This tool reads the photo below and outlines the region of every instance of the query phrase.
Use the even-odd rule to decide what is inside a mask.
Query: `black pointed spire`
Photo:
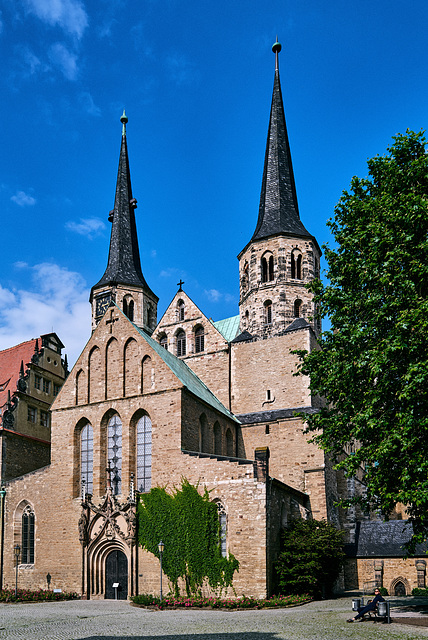
[[[280,43],[276,41],[272,48],[275,55],[275,74],[271,109],[260,200],[258,222],[251,241],[263,239],[277,234],[304,237],[312,237],[305,228],[300,219],[289,144],[286,126],[283,102],[280,83],[278,56],[281,49]]]
[[[114,207],[108,218],[112,221],[112,226],[108,262],[105,272],[101,279],[91,290],[107,285],[116,285],[116,284],[140,286],[153,295],[142,274],[134,210],[138,202],[133,198],[131,184],[127,146],[126,129],[127,117],[124,110],[121,120],[122,125],[122,137]]]

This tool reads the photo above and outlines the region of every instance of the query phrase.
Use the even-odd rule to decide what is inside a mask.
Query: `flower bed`
[[[306,594],[302,595],[278,596],[273,596],[268,599],[257,599],[243,595],[242,598],[233,598],[224,599],[213,597],[209,598],[197,597],[192,597],[188,598],[182,597],[176,598],[169,595],[165,597],[161,601],[159,597],[148,594],[142,594],[130,598],[133,604],[161,609],[170,608],[201,608],[224,609],[256,609],[289,607],[304,604],[311,601],[312,597]]]
[[[55,592],[51,590],[44,590],[40,589],[38,590],[18,589],[16,598],[14,588],[7,588],[0,591],[0,602],[8,603],[19,602],[34,602],[57,601],[76,599],[80,598],[79,594],[72,592]]]

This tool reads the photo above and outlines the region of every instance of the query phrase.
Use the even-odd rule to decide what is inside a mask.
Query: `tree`
[[[231,553],[226,557],[222,556],[220,545],[220,526],[217,505],[210,500],[209,491],[205,488],[201,495],[197,486],[192,485],[184,478],[180,488],[174,488],[170,494],[165,488],[156,487],[146,494],[141,494],[137,510],[139,544],[159,558],[158,544],[161,538],[165,545],[162,567],[173,587],[176,596],[180,595],[178,582],[181,577],[185,584],[187,595],[200,593],[205,579],[211,588],[221,590],[232,585],[234,572],[239,569],[239,563]]]
[[[309,430],[316,432],[314,440],[331,455],[349,477],[361,468],[365,470],[366,495],[358,499],[366,508],[377,509],[387,518],[397,502],[405,504],[415,533],[412,543],[424,539],[428,531],[428,198],[428,166],[427,143],[423,133],[407,131],[406,135],[397,135],[386,156],[377,156],[368,162],[368,178],[352,178],[350,192],[345,191],[335,209],[334,219],[328,222],[336,242],[335,248],[326,248],[329,285],[316,281],[311,286],[322,316],[330,316],[332,329],[323,333],[319,351],[301,353],[301,373],[309,375],[311,391],[326,399],[326,404],[317,414],[307,417]]]
[[[281,594],[302,594],[307,593],[316,597],[325,596],[331,593],[335,581],[339,575],[344,558],[343,547],[343,533],[324,520],[296,520],[288,528],[283,531],[282,542],[283,549],[278,558],[276,566]]]

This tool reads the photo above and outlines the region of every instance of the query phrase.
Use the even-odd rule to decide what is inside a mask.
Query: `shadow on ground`
[[[108,635],[83,637],[82,640],[277,640],[278,636],[275,634],[262,632],[234,633],[225,633],[203,634],[179,634],[156,636],[149,636],[145,635],[137,636],[112,636]]]

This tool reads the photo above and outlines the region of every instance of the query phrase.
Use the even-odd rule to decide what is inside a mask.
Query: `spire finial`
[[[278,55],[282,48],[281,44],[278,42],[278,38],[276,35],[276,40],[273,46],[272,45],[272,50],[275,54],[275,71],[278,71],[279,69],[279,64]]]
[[[125,109],[124,109],[121,117],[120,120],[121,121],[123,126],[122,129],[122,136],[126,136],[126,124],[128,121],[128,117],[126,116]]]

